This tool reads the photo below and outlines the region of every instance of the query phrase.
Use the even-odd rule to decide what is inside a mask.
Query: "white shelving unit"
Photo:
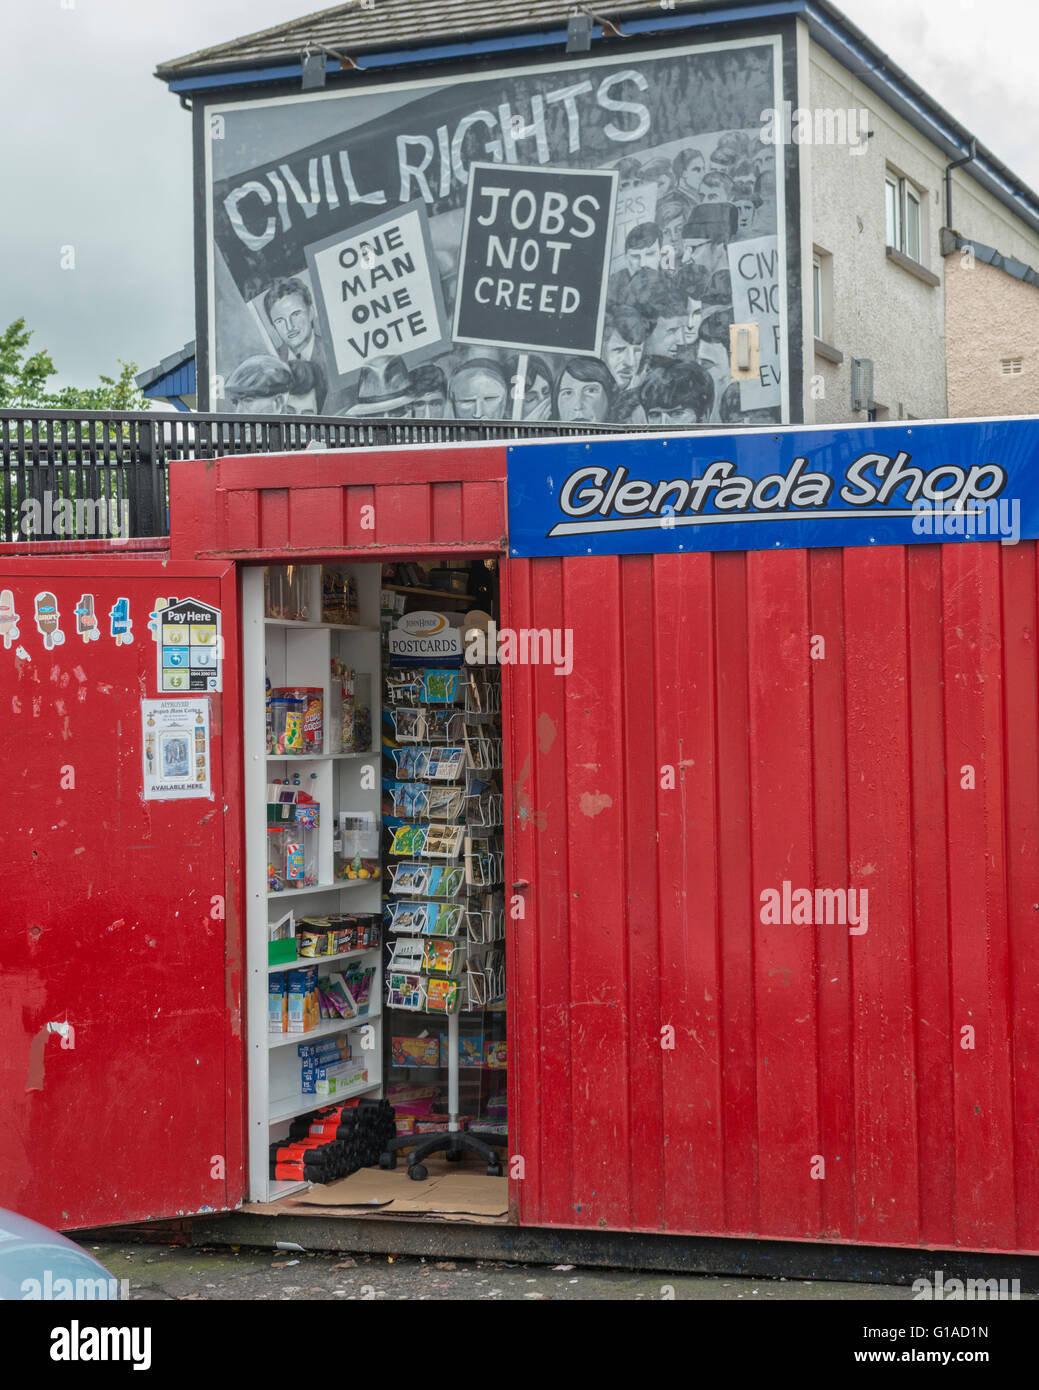
[[[336,565],[353,576],[358,588],[360,624],[355,626],[265,618],[263,568],[242,569],[243,682],[246,859],[249,1196],[252,1201],[270,1202],[301,1188],[305,1184],[269,1180],[269,1145],[286,1137],[293,1118],[354,1095],[382,1095],[382,949],[375,947],[312,960],[268,965],[268,927],[292,908],[298,914],[381,914],[381,879],[334,879],[333,833],[339,811],[365,812],[381,820],[380,758],[381,704],[380,599],[381,568],[378,564]],[[338,971],[355,962],[375,967],[366,1015],[325,1023],[303,1034],[270,1035],[268,1031],[268,976],[308,964]],[[267,785],[298,775],[300,788],[320,802],[317,885],[270,892],[267,882]],[[269,675],[272,687],[307,686],[323,690],[324,740],[322,752],[292,757],[266,753],[265,679]],[[365,1049],[367,1079],[331,1098],[301,1094],[299,1060],[295,1045],[365,1027],[371,1028]],[[332,753],[330,746],[330,663],[334,658],[369,676],[373,750],[357,753]],[[321,566],[303,566],[310,615],[321,614]]]

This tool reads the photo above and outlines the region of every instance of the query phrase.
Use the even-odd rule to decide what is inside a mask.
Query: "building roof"
[[[1039,232],[1039,195],[885,54],[829,0],[676,0],[672,9],[655,0],[489,0],[371,0],[351,0],[274,27],[159,64],[155,74],[179,94],[221,90],[230,96],[235,86],[298,79],[304,51],[325,52],[328,71],[353,68],[376,75],[392,67],[505,55],[513,49],[556,48],[565,40],[567,21],[579,6],[594,19],[593,35],[597,42],[623,43],[624,37],[681,40],[689,31],[709,24],[796,16],[808,25],[812,38],[954,161],[975,149],[975,159],[962,170]]]
[[[159,64],[155,73],[163,79],[247,64],[259,66],[298,57],[305,48],[331,50],[352,55],[370,49],[525,29],[537,28],[547,23],[564,24],[576,8],[574,0],[377,0],[368,10],[357,0],[351,0],[277,26]],[[661,12],[660,0],[628,0],[604,4],[592,0],[587,9],[598,19]],[[711,0],[678,0],[674,11],[717,7]]]
[[[192,340],[179,351],[165,358],[156,366],[138,374],[135,379],[147,400],[155,402],[165,401],[179,411],[188,409],[197,392],[197,382],[195,352],[195,344]]]

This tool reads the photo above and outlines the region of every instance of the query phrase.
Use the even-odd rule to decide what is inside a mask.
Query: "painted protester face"
[[[595,381],[580,381],[565,371],[559,383],[558,397],[559,413],[561,421],[601,422],[605,420],[609,406],[608,396],[602,385]]]
[[[701,181],[706,171],[706,163],[703,155],[698,151],[694,151],[682,171],[679,187],[685,191],[698,194]]]
[[[551,384],[540,372],[536,377],[531,387],[524,392],[522,408],[523,419],[538,420],[548,419],[551,414]]]
[[[502,419],[507,391],[501,380],[494,375],[479,368],[463,369],[457,372],[451,384],[451,393],[456,419]]]
[[[631,387],[638,373],[642,361],[644,349],[643,345],[628,342],[616,329],[612,329],[607,336],[604,348],[604,360],[620,389],[627,389]]]
[[[677,358],[684,343],[687,321],[685,317],[677,316],[659,319],[646,344],[646,356],[665,358],[663,357]]]
[[[272,305],[271,316],[273,325],[280,336],[295,353],[305,349],[314,335],[313,312],[299,294],[291,294],[277,301]]]

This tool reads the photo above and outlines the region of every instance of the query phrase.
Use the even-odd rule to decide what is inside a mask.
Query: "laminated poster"
[[[195,798],[211,798],[211,755],[209,705],[207,699],[181,699],[141,700],[143,778],[144,800],[161,800]]]

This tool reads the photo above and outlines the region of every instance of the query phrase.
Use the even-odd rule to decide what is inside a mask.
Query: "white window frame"
[[[885,232],[887,245],[918,264],[923,264],[924,241],[925,194],[910,180],[889,169],[885,178]],[[915,225],[911,212],[915,208]]]

